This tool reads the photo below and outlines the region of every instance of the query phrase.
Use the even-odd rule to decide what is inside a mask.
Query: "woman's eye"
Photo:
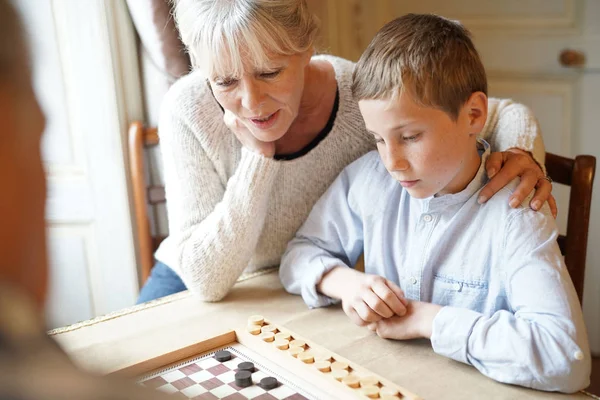
[[[233,85],[235,83],[235,79],[218,79],[220,80],[216,80],[215,83],[217,86],[226,87]]]
[[[279,70],[275,70],[277,71],[270,72],[266,72],[261,74],[261,77],[269,79],[269,78],[273,78],[279,75],[281,71]]]

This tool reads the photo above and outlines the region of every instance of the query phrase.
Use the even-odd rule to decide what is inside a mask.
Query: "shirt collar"
[[[477,137],[477,142],[476,144],[481,160],[479,168],[476,175],[467,186],[466,188],[459,192],[454,194],[447,194],[436,197],[432,196],[428,198],[421,200],[423,207],[423,211],[429,211],[427,212],[437,211],[446,207],[464,203],[469,199],[487,183],[488,179],[485,167],[487,159],[491,153],[490,145],[483,139]]]

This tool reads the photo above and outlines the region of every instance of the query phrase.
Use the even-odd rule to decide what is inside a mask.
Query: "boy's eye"
[[[412,142],[417,140],[421,135],[421,133],[417,133],[419,134],[411,135],[413,136],[403,137],[404,142],[405,141]]]
[[[385,143],[383,139],[379,138],[375,138],[375,143],[378,144],[383,144]]]

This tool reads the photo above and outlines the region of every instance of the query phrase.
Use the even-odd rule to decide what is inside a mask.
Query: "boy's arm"
[[[323,276],[336,267],[353,267],[363,250],[363,236],[362,221],[357,208],[351,205],[350,190],[352,185],[361,186],[355,181],[359,178],[360,170],[355,163],[342,172],[313,208],[307,220],[297,233],[295,238],[289,243],[282,259],[279,272],[280,278],[286,290],[294,294],[301,294],[306,304],[311,308],[331,305],[335,300],[317,292],[317,287]]]
[[[529,108],[522,104],[514,102],[509,99],[504,99],[488,98],[488,115],[486,123],[480,135],[491,144],[492,151],[505,151],[514,148],[529,152],[545,174],[545,149],[538,121]]]
[[[434,350],[439,353],[474,366],[484,374],[499,381],[550,391],[574,392],[588,386],[591,367],[590,353],[580,304],[556,242],[558,231],[546,205],[541,212],[535,212],[525,207],[511,214],[511,219],[507,224],[503,251],[508,257],[504,266],[507,298],[512,312],[503,310],[490,315],[485,315],[466,309],[444,307],[434,319],[431,339]]]

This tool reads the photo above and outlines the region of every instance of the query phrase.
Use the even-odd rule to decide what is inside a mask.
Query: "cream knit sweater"
[[[314,56],[332,63],[335,70],[339,94],[339,107],[332,130],[315,148],[302,157],[287,161],[275,161],[243,148],[223,122],[223,113],[202,76],[194,72],[180,79],[169,91],[162,106],[159,130],[163,160],[170,235],[161,245],[155,256],[178,273],[188,288],[206,301],[218,301],[225,296],[243,272],[250,272],[278,265],[287,245],[306,218],[314,204],[345,166],[376,147],[367,133],[356,102],[351,95],[352,62],[332,56]],[[516,147],[532,152],[536,160],[543,166],[544,148],[536,119],[525,106],[506,100],[490,99],[488,120],[482,135],[496,151]]]

